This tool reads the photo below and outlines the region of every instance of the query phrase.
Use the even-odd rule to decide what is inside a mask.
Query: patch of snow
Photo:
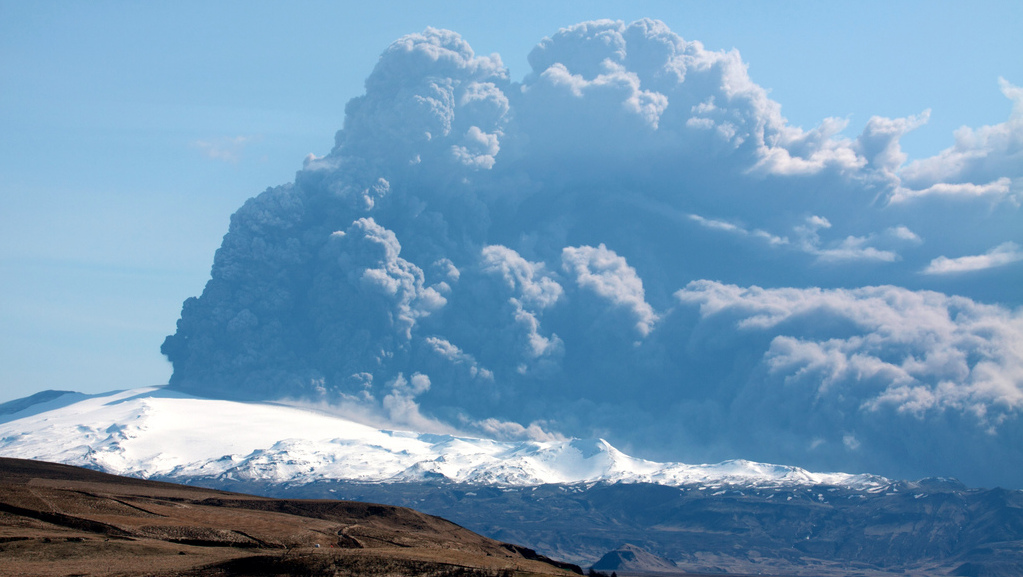
[[[725,486],[769,488],[824,485],[884,492],[892,483],[883,477],[837,473],[812,473],[799,468],[737,460],[713,464],[660,463],[635,458],[620,452],[603,439],[591,440],[501,442],[487,439],[377,429],[333,415],[282,404],[243,402],[197,398],[157,386],[90,396],[74,403],[0,423],[0,456],[51,461],[88,467],[122,475],[171,479],[212,478],[295,484],[335,480],[382,482],[441,480],[508,487],[548,484],[649,483],[679,487],[696,484],[718,490]]]

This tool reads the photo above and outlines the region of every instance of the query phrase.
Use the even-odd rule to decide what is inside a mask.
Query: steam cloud
[[[898,139],[927,120],[928,112],[902,119],[872,118],[855,139],[841,135],[846,121],[829,118],[810,130],[789,125],[765,90],[752,81],[738,52],[711,51],[677,36],[657,21],[581,23],[542,40],[528,57],[533,72],[513,83],[498,56],[478,57],[456,33],[431,29],[399,39],[383,53],[361,96],[347,103],[345,122],[329,155],[309,157],[293,183],[269,189],[246,202],[233,217],[202,296],[186,300],[177,329],[161,349],[174,364],[172,386],[206,395],[239,398],[298,398],[360,408],[399,426],[447,428],[498,436],[601,435],[646,457],[713,462],[732,457],[906,477],[954,475],[974,484],[1020,486],[1023,470],[1023,333],[1020,201],[1023,197],[1023,89],[999,80],[1013,110],[1005,124],[956,131],[954,145],[933,158],[908,162]]]

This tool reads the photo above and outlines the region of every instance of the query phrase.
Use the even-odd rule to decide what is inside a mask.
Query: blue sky
[[[326,154],[343,119],[345,102],[359,94],[380,53],[397,37],[432,26],[457,30],[479,54],[499,53],[516,81],[527,71],[526,55],[540,39],[580,20],[657,18],[687,40],[700,40],[709,50],[738,48],[753,80],[768,90],[790,123],[808,129],[830,115],[849,119],[846,135],[856,136],[871,116],[904,117],[931,109],[930,121],[901,140],[910,159],[928,157],[951,145],[955,128],[1003,123],[1011,104],[999,91],[998,77],[1023,85],[1023,5],[1017,2],[872,2],[848,3],[679,2],[353,3],[256,3],[2,2],[0,11],[0,267],[0,402],[51,388],[91,392],[167,382],[171,368],[158,350],[165,336],[172,333],[184,299],[200,293],[231,214],[250,196],[293,179],[307,153]]]

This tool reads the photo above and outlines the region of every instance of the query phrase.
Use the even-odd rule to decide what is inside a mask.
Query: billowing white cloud
[[[490,134],[482,132],[477,126],[471,126],[466,133],[462,144],[452,145],[452,151],[455,157],[465,165],[473,168],[486,169],[492,168],[495,162],[495,158],[500,148],[497,134]]]
[[[474,423],[467,423],[473,430],[482,433],[487,437],[502,440],[566,441],[566,437],[555,432],[550,432],[544,429],[542,424],[535,422],[525,426],[512,422],[490,418]]]
[[[689,218],[701,226],[710,229],[754,238],[775,246],[781,246],[788,245],[790,241],[787,237],[778,236],[759,229],[749,230],[739,225],[721,220],[706,218],[692,213]]]
[[[865,158],[869,166],[882,172],[887,175],[894,175],[903,165],[908,157],[901,149],[899,140],[902,136],[927,122],[931,112],[927,110],[920,115],[896,119],[875,116],[871,118],[857,140],[855,148],[857,152]]]
[[[383,52],[363,95],[351,101],[330,153],[308,158],[294,183],[270,189],[248,201],[233,217],[203,295],[186,301],[176,330],[162,348],[174,365],[172,385],[209,395],[302,398],[360,408],[381,421],[518,438],[600,434],[668,460],[741,458],[896,475],[957,474],[982,483],[1020,484],[1023,450],[1014,441],[1023,430],[1021,307],[1021,227],[1020,89],[1003,80],[1002,90],[1015,106],[1006,123],[956,132],[954,145],[931,159],[910,160],[898,144],[902,136],[928,120],[928,111],[905,119],[871,118],[857,138],[844,137],[845,119],[827,119],[809,129],[790,126],[764,88],[755,83],[738,51],[716,51],[679,37],[658,21],[600,21],[568,27],[541,41],[529,56],[531,73],[513,83],[498,56],[481,57],[455,32],[431,29],[401,38]],[[984,269],[985,275],[943,274]]]
[[[556,304],[563,292],[561,285],[546,273],[544,264],[530,262],[520,256],[517,252],[500,245],[490,245],[482,249],[481,269],[485,274],[499,276],[511,295],[507,301],[513,308],[512,318],[525,335],[525,346],[523,350],[528,358],[533,359],[559,354],[562,344],[557,334],[545,335],[541,333],[540,320],[543,310]]]
[[[758,240],[772,247],[785,248],[792,246],[808,254],[816,256],[819,262],[873,261],[890,262],[898,260],[900,255],[894,250],[894,245],[919,244],[923,240],[906,226],[901,225],[889,228],[879,233],[871,233],[865,236],[848,236],[842,240],[825,243],[821,238],[820,231],[829,229],[832,225],[828,219],[816,215],[808,217],[803,223],[794,227],[792,231],[798,242],[793,245],[787,236],[779,236],[760,229],[749,230],[736,224],[725,221],[705,218],[698,215],[689,215],[689,218],[707,229],[716,230]],[[882,244],[891,248],[881,248]]]
[[[838,119],[827,119],[817,128],[805,132],[800,129],[787,126],[780,130],[775,145],[764,144],[759,148],[760,158],[753,171],[788,176],[814,174],[829,169],[845,172],[863,168],[867,163],[857,152],[849,140],[836,137],[838,133],[846,127],[846,122]],[[778,118],[778,123],[784,123],[784,119]]]
[[[897,188],[888,201],[895,203],[902,203],[921,198],[934,197],[942,198],[977,199],[984,199],[992,202],[1007,201],[1016,206],[1020,205],[1018,195],[1013,189],[1013,180],[1007,177],[1001,177],[993,181],[983,184],[976,184],[971,182],[957,183],[940,182],[919,190],[914,190],[903,187]]]
[[[893,227],[878,233],[861,236],[850,235],[837,242],[832,242],[827,245],[820,240],[819,230],[831,228],[831,222],[823,217],[813,216],[806,219],[806,224],[795,227],[795,233],[801,238],[800,246],[804,252],[816,256],[819,261],[826,262],[855,261],[870,261],[893,262],[900,258],[894,251],[879,248],[880,243],[903,242],[917,243],[921,238],[915,233],[904,226]]]
[[[675,295],[682,304],[698,307],[701,320],[696,329],[703,339],[719,339],[731,329],[738,332],[729,338],[764,353],[749,375],[755,380],[743,384],[734,410],[769,438],[783,438],[794,433],[819,450],[822,445],[856,450],[856,461],[899,469],[896,463],[881,464],[889,451],[902,455],[907,464],[929,462],[931,467],[947,470],[959,466],[928,457],[930,451],[944,452],[975,463],[989,457],[1010,458],[1019,451],[1013,441],[1023,412],[1023,311],[981,304],[966,298],[888,286],[853,289],[767,289],[735,286],[711,281],[695,281]],[[771,406],[770,415],[746,412]],[[844,435],[853,435],[857,442],[850,446]],[[895,431],[910,436],[901,439]]]
[[[418,403],[414,400],[416,396],[425,392],[430,389],[430,380],[428,376],[417,372],[408,380],[400,372],[389,384],[390,392],[383,397],[381,403],[390,421],[396,425],[409,427],[415,430],[423,430],[433,426],[433,420],[421,415]]]
[[[932,194],[978,194],[977,188],[935,188],[942,184],[972,184],[988,191],[1001,190],[1008,186],[1004,194],[1012,193],[1018,205],[1023,185],[1020,180],[1023,176],[1023,88],[1013,85],[1001,77],[999,83],[1002,92],[1012,103],[1012,110],[1008,120],[1000,124],[978,128],[963,127],[955,132],[955,145],[933,157],[910,162],[900,173],[904,186],[913,190],[902,193],[908,197]]]
[[[759,240],[773,247],[786,248],[792,246],[803,252],[814,256],[822,262],[871,261],[893,262],[899,259],[899,255],[892,249],[881,248],[881,245],[916,244],[921,242],[920,237],[903,225],[889,228],[883,231],[862,236],[851,235],[839,240],[826,242],[821,238],[820,231],[829,229],[833,226],[827,218],[815,215],[806,218],[804,222],[794,227],[792,231],[798,242],[793,244],[787,236],[780,236],[758,229],[750,231],[743,227],[726,221],[705,218],[698,215],[690,215],[690,219],[708,229],[721,231]]]
[[[927,274],[945,274],[977,271],[1011,264],[1023,260],[1023,249],[1017,244],[1013,242],[1007,242],[993,248],[982,255],[965,256],[954,258],[942,256],[935,259],[922,271]]]
[[[501,276],[508,288],[516,294],[516,300],[531,310],[541,310],[554,305],[564,292],[561,285],[545,272],[545,264],[529,262],[514,251],[499,244],[483,247],[481,268],[484,272]]]
[[[494,376],[492,372],[479,364],[473,356],[464,352],[458,347],[443,338],[435,337],[427,337],[424,342],[432,348],[434,352],[454,365],[460,365],[466,368],[471,378],[478,378],[490,381],[494,381]]]
[[[492,169],[499,151],[509,109],[509,102],[504,90],[508,84],[507,72],[498,56],[476,56],[469,45],[454,32],[429,28],[422,33],[406,36],[389,46],[366,82],[366,94],[347,103],[344,128],[337,133],[332,154],[306,162],[306,172],[320,171],[342,177],[331,179],[336,188],[366,187],[384,172],[418,166],[449,166],[457,173]],[[417,174],[425,183],[432,176],[441,176],[443,171],[427,170]]]
[[[423,270],[400,257],[401,246],[393,232],[382,227],[371,218],[361,218],[352,223],[348,230],[334,232],[324,251],[346,275],[349,283],[357,286],[365,301],[380,300],[387,302],[389,321],[397,333],[407,339],[411,339],[411,331],[417,319],[428,315],[446,304],[446,300],[434,287],[425,287]]]
[[[615,306],[628,310],[635,320],[635,327],[641,336],[648,335],[659,318],[651,306],[646,301],[642,281],[637,275],[635,269],[629,266],[625,259],[607,248],[603,243],[598,246],[565,247],[562,252],[562,261],[564,270],[571,275],[580,288],[590,291],[607,300]]]
[[[817,395],[850,395],[861,399],[860,410],[892,404],[900,411],[919,415],[928,410],[955,410],[968,412],[987,424],[995,413],[1019,413],[1023,403],[1023,329],[1023,316],[1000,307],[980,304],[968,299],[887,286],[847,290],[746,288],[709,281],[695,281],[675,294],[680,302],[700,307],[701,316],[726,315],[737,329],[767,331],[775,335],[764,358],[770,373],[782,376],[787,384],[798,383],[815,387]],[[841,325],[840,335],[808,336],[823,325]]]

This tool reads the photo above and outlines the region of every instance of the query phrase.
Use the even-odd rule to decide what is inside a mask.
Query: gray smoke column
[[[272,188],[246,202],[233,216],[202,296],[186,300],[177,329],[161,349],[175,366],[171,386],[202,395],[251,399],[297,398],[356,410],[396,426],[452,430],[503,437],[602,436],[643,456],[703,462],[739,458],[906,477],[949,474],[977,484],[1023,487],[1023,218],[1023,90],[1002,79],[999,86],[1015,107],[1005,124],[958,131],[954,145],[933,158],[908,162],[898,138],[927,120],[927,113],[904,119],[872,118],[857,138],[844,137],[845,121],[829,118],[810,130],[789,125],[765,90],[752,81],[738,52],[711,51],[679,37],[657,21],[631,23],[600,21],[575,25],[541,41],[529,56],[533,72],[513,83],[498,56],[478,57],[456,33],[431,29],[399,39],[383,53],[361,96],[347,103],[345,122],[329,155],[308,158],[293,184]]]

